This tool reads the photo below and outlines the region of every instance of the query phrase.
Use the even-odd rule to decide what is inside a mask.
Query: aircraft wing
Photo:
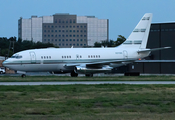
[[[129,59],[131,60],[125,59],[127,60],[121,59],[123,60],[118,60],[104,61],[95,62],[87,63],[80,63],[76,64],[70,63],[64,65],[67,67],[80,66],[86,66],[84,65],[89,66],[95,66],[93,67],[98,66],[108,65],[112,63],[122,63],[133,62],[137,59]]]

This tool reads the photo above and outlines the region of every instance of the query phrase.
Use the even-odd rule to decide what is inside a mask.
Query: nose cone
[[[6,60],[1,64],[5,67],[7,67],[8,61]]]

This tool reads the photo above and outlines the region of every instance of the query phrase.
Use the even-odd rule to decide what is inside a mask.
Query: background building
[[[18,21],[18,37],[22,39],[23,40],[32,40],[35,42],[42,42],[46,43],[48,42],[52,43],[57,46],[62,47],[72,47],[70,46],[78,47],[89,46],[93,46],[95,42],[100,42],[104,40],[108,40],[108,19],[100,19],[96,18],[93,16],[80,16],[65,14],[56,14],[52,16],[43,16],[41,17],[33,16],[29,19],[25,19],[21,18]]]

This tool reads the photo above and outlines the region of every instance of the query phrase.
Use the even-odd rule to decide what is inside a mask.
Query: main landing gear
[[[72,72],[71,73],[71,77],[77,77],[78,75],[79,74],[74,72],[74,71]]]

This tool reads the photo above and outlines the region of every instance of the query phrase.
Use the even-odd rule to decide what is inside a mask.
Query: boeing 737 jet
[[[151,49],[146,48],[152,18],[152,14],[150,13],[146,13],[141,19],[130,35],[124,43],[117,47],[109,48],[57,48],[35,49],[27,50],[19,52],[15,54],[10,58],[9,58],[3,62],[3,66],[4,66],[13,70],[27,72],[44,72],[67,73],[71,73],[72,78],[73,77],[77,77],[78,73],[82,73],[86,75],[87,76],[93,76],[94,73],[103,73],[108,72],[117,67],[125,65],[148,56],[149,55],[151,51],[160,50],[169,48],[171,47],[167,47]]]

